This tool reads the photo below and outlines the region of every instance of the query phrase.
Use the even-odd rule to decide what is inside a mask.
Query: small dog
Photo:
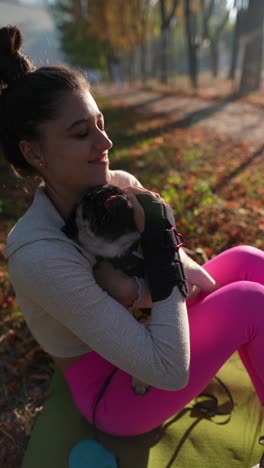
[[[100,259],[105,259],[111,262],[116,268],[120,269],[125,273],[131,276],[144,277],[144,262],[142,256],[138,255],[137,251],[140,235],[136,227],[134,219],[133,209],[130,202],[123,191],[118,187],[111,185],[104,185],[88,190],[74,208],[62,230],[69,237],[81,245],[89,255],[93,268]],[[132,378],[132,386],[136,394],[143,395],[147,392],[149,386],[135,378]]]

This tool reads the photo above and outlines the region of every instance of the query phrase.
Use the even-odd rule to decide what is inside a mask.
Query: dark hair
[[[65,93],[69,91],[80,91],[89,88],[89,84],[82,74],[72,69],[62,66],[44,66],[36,69],[28,57],[19,50],[22,44],[22,34],[18,27],[14,26],[0,27],[0,145],[7,161],[22,175],[35,175],[35,169],[28,164],[19,148],[19,140],[24,139],[39,139],[39,124],[54,119],[58,116],[59,105]]]

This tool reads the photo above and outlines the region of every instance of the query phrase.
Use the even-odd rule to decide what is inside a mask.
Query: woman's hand
[[[187,300],[194,299],[198,295],[200,291],[204,291],[208,293],[218,290],[219,286],[206,270],[198,264],[185,253],[184,249],[181,248],[179,252],[187,279],[189,292]],[[134,210],[136,224],[140,233],[144,232],[145,218],[144,209],[137,199],[136,195],[141,194],[148,194],[158,200],[165,204],[167,203],[156,193],[151,192],[142,188],[134,187],[127,187],[126,190],[127,195],[131,202]],[[170,223],[175,226],[173,211],[168,209],[167,212],[168,217]]]
[[[187,299],[190,300],[195,298],[200,292],[200,291],[204,291],[210,293],[216,290],[220,287],[216,282],[206,270],[187,255],[184,249],[180,248],[179,252],[187,279],[189,292]]]
[[[180,248],[179,252],[187,279],[189,292],[187,299],[192,300],[202,291],[209,293],[217,290],[219,286],[206,270],[187,255],[184,249]],[[131,303],[133,303],[137,296],[137,286],[133,279],[128,277],[120,271],[115,269],[109,264],[104,271],[103,276],[107,275],[107,268],[110,278],[98,278],[98,283],[113,297],[124,305],[133,296]],[[167,203],[161,198],[159,194],[150,191],[139,187],[129,186],[124,188],[125,193],[130,201],[134,211],[134,218],[136,226],[139,232],[143,234],[145,227],[145,215],[144,210],[137,198],[137,195],[141,194],[145,194],[165,204]],[[115,281],[123,281],[126,300],[119,289],[121,289]],[[169,220],[172,225],[175,225],[174,218],[172,210],[168,210]],[[122,303],[120,300],[120,295],[122,295]],[[102,285],[99,281],[103,281]],[[104,282],[107,281],[108,285]],[[110,266],[112,273],[110,272]]]
[[[94,277],[99,286],[117,301],[123,305],[127,309],[138,299],[138,285],[134,278],[128,276],[120,270],[115,269],[111,263],[105,260],[103,260],[96,265],[94,269]],[[209,293],[218,290],[219,286],[215,281],[205,270],[185,253],[183,249],[180,249],[180,253],[187,278],[189,292],[187,300],[193,300],[202,290]],[[145,293],[144,296],[146,302],[146,296],[148,302],[140,305],[139,307],[152,307],[150,295]]]
[[[165,203],[165,202],[160,196],[158,193],[155,193],[140,187],[130,186],[128,186],[123,189],[126,194],[127,197],[131,203],[134,213],[134,220],[137,228],[140,233],[142,234],[144,230],[145,226],[145,217],[144,210],[137,198],[136,195],[143,194],[149,195],[151,197],[155,200],[159,200],[160,202]]]

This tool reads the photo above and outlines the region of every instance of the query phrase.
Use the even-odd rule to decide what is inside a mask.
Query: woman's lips
[[[102,156],[91,161],[88,162],[91,164],[107,164],[109,160],[108,161],[108,157],[109,156],[106,155]]]

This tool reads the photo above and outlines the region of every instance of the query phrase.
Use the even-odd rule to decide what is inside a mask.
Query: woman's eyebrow
[[[84,118],[74,121],[70,126],[66,128],[67,131],[70,130],[76,126],[77,126],[83,123],[87,123],[92,120],[92,117],[88,118]],[[94,116],[98,119],[103,118],[103,114],[101,112],[97,114]]]

